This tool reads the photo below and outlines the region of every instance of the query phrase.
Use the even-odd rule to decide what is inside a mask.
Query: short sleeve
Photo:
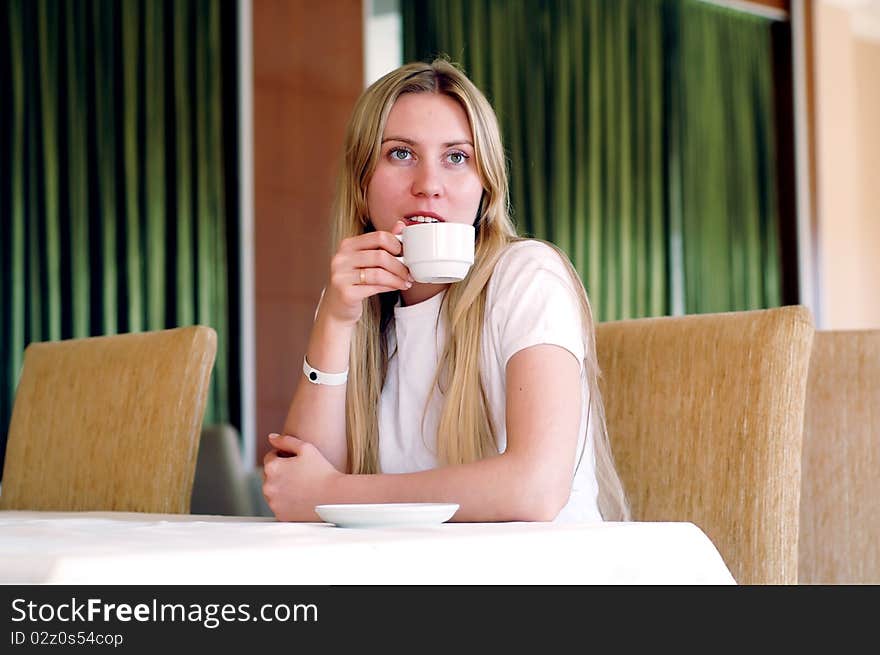
[[[503,369],[514,354],[526,348],[541,344],[557,345],[571,352],[582,367],[585,354],[584,328],[577,291],[566,266],[555,251],[545,244],[537,241],[522,241],[512,244],[499,260],[493,273],[488,294],[486,319],[498,352],[499,362]]]

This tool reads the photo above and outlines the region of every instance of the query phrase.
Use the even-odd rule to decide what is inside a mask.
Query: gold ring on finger
[[[365,270],[361,268],[359,278],[359,282],[362,286],[366,283],[366,279]]]

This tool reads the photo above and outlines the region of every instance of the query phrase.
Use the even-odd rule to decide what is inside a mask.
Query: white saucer
[[[319,505],[314,509],[322,520],[340,527],[373,527],[440,524],[450,519],[459,508],[459,504],[421,503],[386,503],[384,504],[353,504]]]

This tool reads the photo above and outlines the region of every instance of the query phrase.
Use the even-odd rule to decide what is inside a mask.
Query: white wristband
[[[347,382],[348,372],[347,368],[344,372],[338,373],[325,373],[310,366],[304,356],[303,365],[303,372],[308,380],[314,384],[320,384],[332,386],[344,385]]]

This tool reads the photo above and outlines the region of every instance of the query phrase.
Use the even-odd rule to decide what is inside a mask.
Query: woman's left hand
[[[281,521],[321,521],[314,511],[315,505],[332,502],[329,496],[334,485],[343,475],[333,466],[313,444],[289,435],[269,434],[269,443],[274,449],[264,457],[264,476],[263,493],[276,518]]]

